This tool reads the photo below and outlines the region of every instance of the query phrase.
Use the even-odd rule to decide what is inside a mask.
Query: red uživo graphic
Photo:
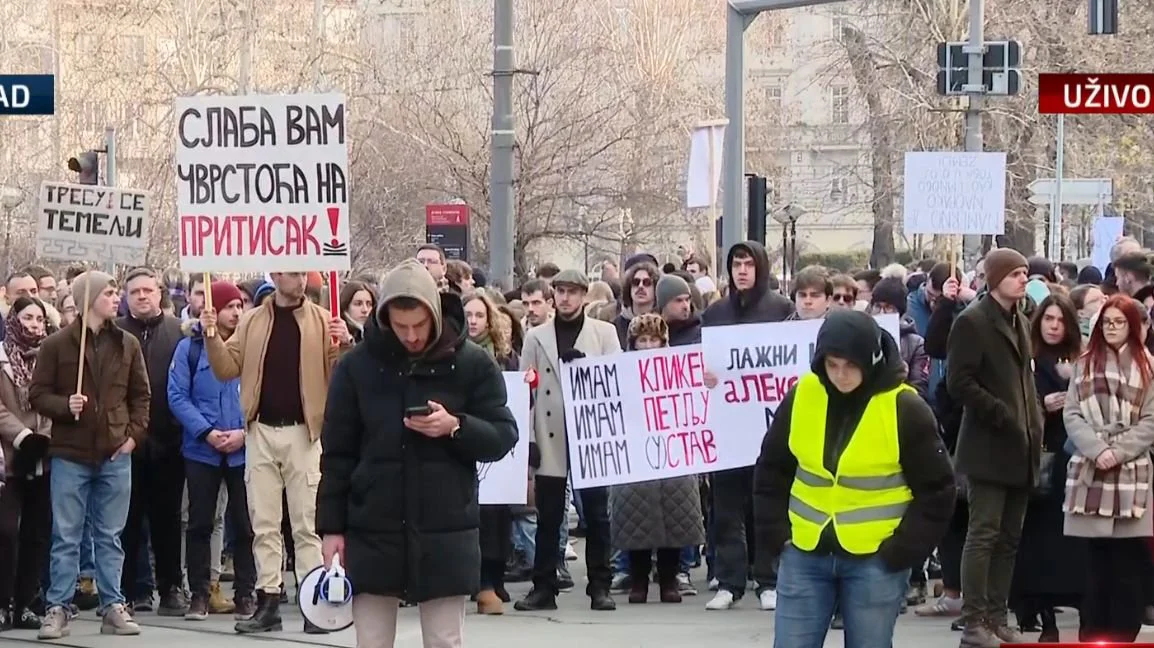
[[[1039,79],[1039,114],[1154,114],[1154,74],[1040,74]]]

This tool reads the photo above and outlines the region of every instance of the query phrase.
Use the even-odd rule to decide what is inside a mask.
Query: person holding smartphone
[[[498,461],[514,447],[519,433],[508,405],[502,370],[484,348],[469,339],[464,307],[456,293],[440,292],[432,275],[414,259],[396,266],[382,281],[378,311],[365,323],[364,341],[349,352],[336,367],[329,388],[321,439],[322,449],[316,520],[325,565],[331,567],[338,556],[352,586],[352,608],[358,648],[391,648],[395,643],[398,609],[402,601],[418,604],[425,645],[462,646],[466,598],[479,591],[481,566],[477,463]]]

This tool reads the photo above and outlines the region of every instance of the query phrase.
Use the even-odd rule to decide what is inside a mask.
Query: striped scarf
[[[1140,519],[1149,506],[1151,465],[1148,453],[1106,471],[1098,470],[1094,459],[1075,454],[1068,463],[1065,499],[1062,510],[1069,514],[1126,519]],[[1086,376],[1086,365],[1091,358],[1083,358],[1074,370],[1080,410],[1085,419],[1094,429],[1098,438],[1108,445],[1118,436],[1124,433],[1137,423],[1144,392],[1141,373],[1128,348],[1124,347],[1116,353],[1107,352],[1105,365],[1100,372],[1093,369]]]

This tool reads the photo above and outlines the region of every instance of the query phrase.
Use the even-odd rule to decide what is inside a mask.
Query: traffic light
[[[99,154],[95,151],[89,150],[76,157],[70,158],[67,163],[67,166],[70,170],[79,174],[78,184],[93,185],[97,185],[100,183],[99,178]]]
[[[1089,0],[1089,35],[1112,35],[1117,34],[1119,11],[1118,0]]]
[[[747,202],[748,216],[747,222],[748,232],[748,240],[756,241],[764,245],[766,241],[768,190],[767,178],[754,174],[747,174],[748,182],[748,198]]]

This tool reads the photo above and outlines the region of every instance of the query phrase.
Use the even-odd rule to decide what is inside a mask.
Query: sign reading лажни
[[[51,182],[43,182],[40,188],[37,224],[37,256],[62,260],[93,260],[130,265],[141,265],[145,263],[149,240],[150,196],[147,192],[129,189]]]
[[[176,151],[181,267],[187,272],[239,271],[320,271],[349,269],[348,158],[345,101],[341,94],[272,96],[196,96],[176,99]]]

